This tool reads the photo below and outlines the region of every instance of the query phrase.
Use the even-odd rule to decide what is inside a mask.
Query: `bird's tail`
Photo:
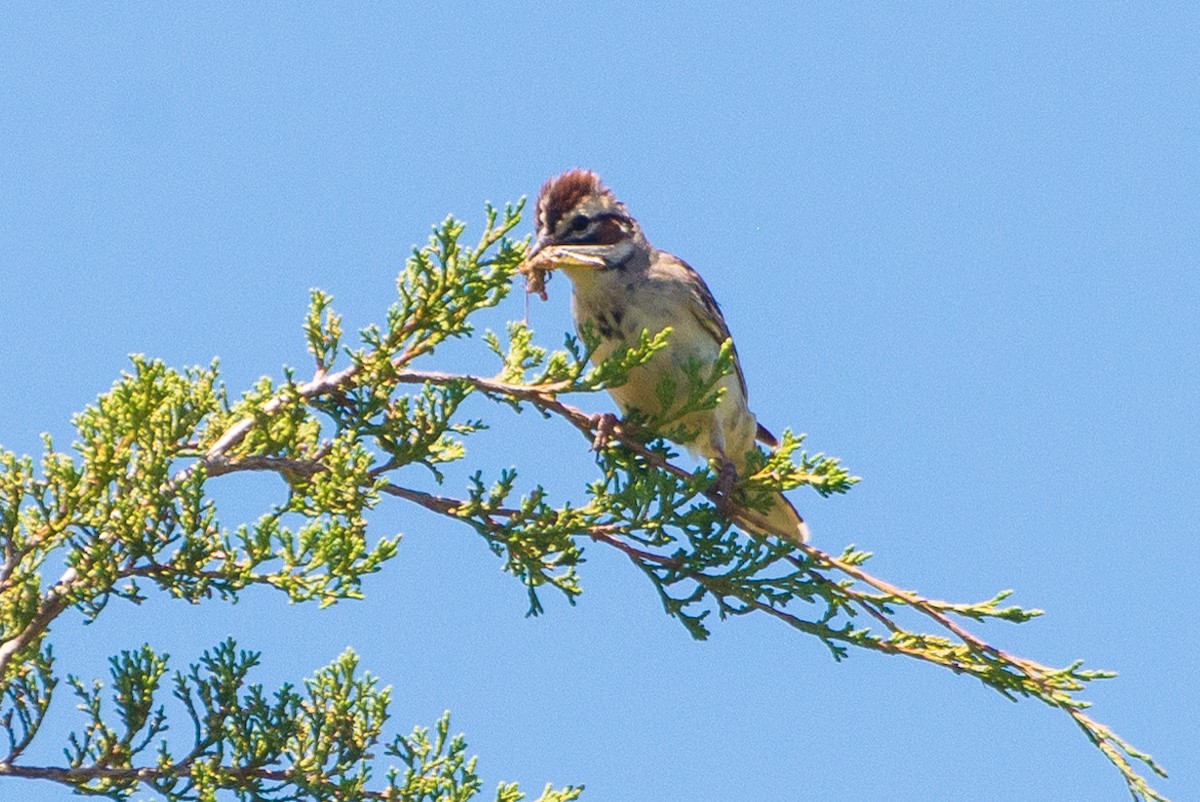
[[[807,525],[791,503],[782,493],[775,493],[770,500],[770,506],[763,511],[746,507],[739,511],[738,517],[759,534],[773,535],[797,544],[806,543],[810,537]]]

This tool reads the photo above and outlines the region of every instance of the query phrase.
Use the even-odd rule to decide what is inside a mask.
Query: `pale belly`
[[[624,416],[636,416],[657,433],[681,443],[693,453],[712,459],[730,458],[740,469],[748,450],[753,449],[756,421],[748,407],[735,374],[721,377],[717,386],[724,391],[716,407],[686,412],[693,381],[689,376],[688,366],[698,366],[700,376],[708,380],[721,347],[686,307],[674,311],[662,303],[621,304],[619,313],[610,304],[590,303],[576,293],[574,310],[578,324],[589,320],[602,342],[593,355],[593,362],[603,361],[619,349],[635,343],[643,330],[654,334],[669,326],[672,330],[667,346],[646,363],[630,370],[628,382],[608,390]]]
[[[691,287],[679,279],[679,272],[642,265],[640,271],[629,273],[614,268],[598,270],[593,267],[564,268],[574,284],[573,309],[577,325],[592,327],[602,340],[591,359],[602,362],[620,348],[636,343],[643,330],[655,334],[670,326],[672,333],[666,346],[643,365],[631,370],[626,384],[608,389],[624,416],[640,415],[655,433],[682,443],[693,453],[723,464],[731,463],[739,476],[746,476],[747,455],[755,451],[756,419],[750,411],[737,374],[722,376],[717,386],[724,391],[715,407],[679,415],[678,410],[688,399],[689,376],[685,366],[693,363],[702,366],[701,376],[710,377],[721,346],[696,317],[698,303]],[[777,535],[793,542],[804,542],[808,532],[797,512],[782,494],[776,494],[766,510],[745,510],[741,515],[752,531]]]

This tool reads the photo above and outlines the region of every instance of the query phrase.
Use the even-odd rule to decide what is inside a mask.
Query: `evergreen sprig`
[[[73,606],[95,619],[114,598],[139,603],[152,588],[197,603],[215,597],[232,602],[252,583],[325,605],[361,595],[361,579],[395,556],[398,537],[372,537],[367,522],[377,505],[398,502],[418,505],[472,528],[528,591],[530,614],[542,612],[541,592],[558,592],[571,602],[583,591],[579,569],[587,548],[613,548],[654,586],[666,612],[701,640],[721,618],[768,615],[824,644],[838,661],[860,650],[906,656],[973,677],[1009,699],[1033,698],[1067,713],[1118,769],[1135,800],[1164,800],[1134,768],[1138,763],[1162,775],[1152,759],[1085,714],[1087,684],[1113,675],[1076,664],[1054,668],[1007,653],[975,636],[964,624],[992,620],[1023,623],[1041,612],[1005,604],[1009,590],[975,603],[941,601],[895,586],[863,570],[871,554],[848,545],[841,554],[745,535],[741,516],[777,492],[809,486],[822,496],[847,492],[857,480],[837,458],[804,450],[805,436],[785,431],[776,452],[755,454],[732,500],[717,497],[711,470],[683,468],[672,445],[652,432],[674,434],[689,414],[719,403],[721,382],[734,368],[731,342],[714,366],[692,365],[686,388],[661,388],[682,400],[664,420],[607,421],[563,400],[618,386],[670,341],[671,331],[649,332],[597,365],[589,364],[598,342],[587,329],[555,351],[539,345],[527,324],[509,324],[506,343],[488,331],[481,338],[500,361],[495,373],[446,374],[425,365],[444,342],[472,336],[474,315],[506,297],[526,247],[510,236],[522,213],[519,204],[487,209],[484,230],[474,246],[465,241],[466,224],[448,217],[407,260],[383,325],[366,327],[351,348],[329,295],[314,289],[302,327],[315,372],[304,382],[292,370],[233,395],[220,380],[218,364],[180,371],[139,355],[111,390],[74,418],[78,438],[63,452],[47,438],[39,461],[0,450],[0,720],[9,744],[0,775],[55,781],[83,793],[125,799],[141,786],[169,800],[214,800],[220,791],[248,800],[468,800],[483,787],[461,736],[451,737],[448,720],[384,741],[390,696],[348,651],[301,684],[268,692],[250,680],[260,656],[226,640],[169,678],[171,699],[162,699],[170,661],[147,645],[120,653],[110,661],[108,686],[67,675],[84,722],[67,740],[64,766],[32,766],[22,759],[50,710],[58,680],[49,641],[60,615]],[[466,457],[466,440],[487,423],[463,415],[464,402],[474,394],[574,427],[596,450],[596,475],[574,499],[554,499],[541,485],[521,483],[514,467],[489,480],[478,470],[459,495],[436,495],[413,488],[414,470],[445,484],[444,466]],[[284,479],[255,519],[226,525],[210,492],[225,476],[268,470]],[[582,789],[545,787],[541,802],[574,801]],[[497,802],[523,799],[516,785],[500,784]]]

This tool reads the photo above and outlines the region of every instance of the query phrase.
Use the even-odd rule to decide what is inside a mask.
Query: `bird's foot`
[[[591,427],[595,430],[595,434],[592,445],[592,450],[599,452],[607,445],[619,420],[616,415],[609,413],[596,413],[590,420]]]
[[[718,469],[716,479],[711,488],[716,495],[715,503],[719,511],[726,517],[730,517],[735,510],[735,505],[732,496],[733,489],[737,479],[737,473],[732,462],[725,458],[721,463]]]

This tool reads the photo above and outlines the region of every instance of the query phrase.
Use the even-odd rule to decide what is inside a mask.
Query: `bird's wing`
[[[689,310],[702,327],[719,345],[727,340],[731,341],[734,369],[744,399],[748,397],[745,379],[738,355],[725,320],[716,300],[698,272],[684,261],[676,258],[680,266],[685,270],[689,287],[691,291],[689,297]]]
[[[672,256],[685,271],[691,291],[689,298],[689,309],[704,330],[719,344],[728,339],[731,343],[735,370],[743,398],[748,398],[744,375],[740,361],[725,319],[713,295],[697,271],[681,259]],[[760,423],[756,428],[756,440],[771,448],[776,448],[779,444],[778,438]]]

